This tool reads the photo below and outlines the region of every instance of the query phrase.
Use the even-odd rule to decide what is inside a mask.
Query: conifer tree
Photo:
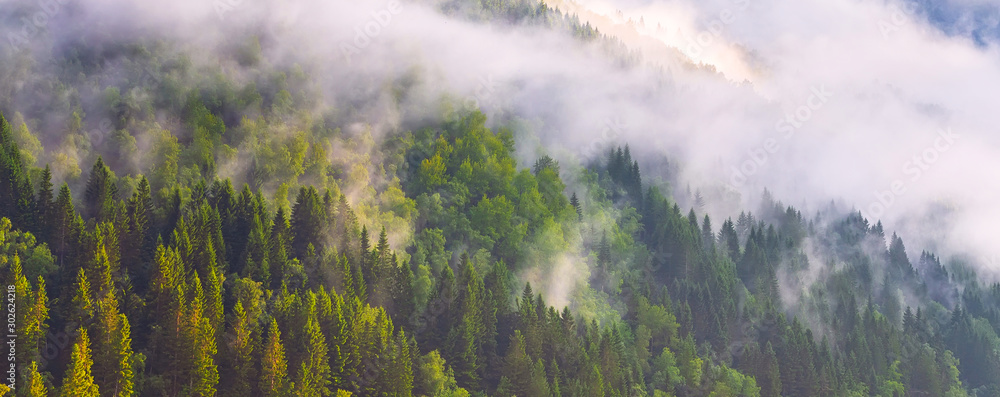
[[[93,315],[94,309],[92,298],[90,283],[85,273],[83,268],[79,268],[74,286],[75,290],[70,306],[70,321],[79,324],[88,324]]]
[[[286,383],[287,379],[287,364],[285,356],[285,351],[281,339],[281,334],[276,321],[272,320],[269,330],[267,342],[265,344],[261,362],[262,370],[259,387],[263,395],[267,397],[282,397],[289,395],[289,385]]]
[[[315,318],[309,318],[304,331],[305,339],[305,356],[300,366],[296,380],[296,388],[298,395],[311,397],[326,396],[330,395],[330,370],[327,343]]]
[[[35,213],[36,226],[33,232],[40,241],[52,244],[51,237],[56,217],[55,210],[54,194],[50,167],[46,165],[42,172],[35,203],[36,215]]]
[[[186,344],[185,360],[183,368],[187,371],[187,381],[183,388],[189,393],[202,396],[211,396],[215,394],[219,378],[218,369],[215,363],[215,356],[217,352],[216,330],[206,315],[206,301],[199,277],[194,273],[192,282],[189,284],[188,301],[184,316],[183,324],[184,332],[182,337]]]
[[[251,228],[248,242],[243,257],[244,264],[243,268],[246,275],[257,281],[264,282],[270,280],[270,271],[269,260],[271,256],[270,249],[271,244],[268,240],[268,236],[260,216],[255,215],[251,223]]]
[[[148,279],[144,265],[152,256],[155,241],[152,226],[153,206],[148,181],[143,176],[126,206],[128,223],[127,231],[122,241],[121,257],[124,268],[131,276],[136,278],[140,281],[140,285]]]
[[[213,330],[213,338],[217,343],[224,328],[224,318],[222,290],[223,279],[217,268],[213,267],[208,269],[205,290],[205,311],[204,315],[207,319]]]
[[[41,349],[43,349],[45,344],[44,338],[48,331],[48,321],[50,317],[48,305],[48,299],[45,280],[41,275],[37,277],[35,291],[29,295],[25,296],[30,305],[26,307],[26,312],[21,321],[21,329],[20,334],[23,338],[25,356],[30,360],[36,360],[40,358]]]
[[[527,395],[532,388],[532,376],[533,366],[532,361],[525,351],[525,342],[521,331],[517,330],[511,338],[511,342],[503,361],[502,375],[511,382],[509,391],[512,395],[516,395],[520,396]]]
[[[230,385],[229,392],[235,396],[243,396],[250,395],[253,389],[252,380],[256,378],[254,357],[255,353],[255,337],[251,318],[245,309],[241,301],[237,301],[234,306],[230,329],[232,337],[228,358],[232,361],[231,368],[228,378],[222,380]]]
[[[291,222],[291,229],[294,233],[292,240],[292,251],[293,255],[301,260],[305,257],[306,252],[309,245],[317,247],[321,247],[321,235],[325,219],[323,206],[316,190],[311,186],[307,188],[304,187],[300,189],[295,205],[292,211]]]
[[[73,346],[69,367],[67,368],[63,383],[60,392],[60,397],[100,397],[98,386],[94,383],[94,379],[91,373],[93,362],[91,356],[90,342],[87,333],[86,329],[81,329],[76,341]]]
[[[48,397],[49,395],[48,389],[44,377],[39,373],[37,361],[32,361],[28,369],[27,376],[27,392],[25,395],[29,397]]]
[[[87,184],[85,194],[85,209],[88,217],[100,220],[104,220],[112,214],[115,202],[118,198],[118,191],[113,172],[106,166],[101,157],[98,158],[91,171]]]
[[[570,203],[571,205],[574,209],[577,215],[578,219],[582,221],[582,208],[581,206],[578,198],[576,192],[574,192],[571,196]]]
[[[16,333],[22,343],[17,346],[16,358],[19,362],[36,361],[40,359],[40,349],[43,348],[44,337],[48,328],[46,323],[49,318],[48,299],[44,280],[40,275],[36,282],[36,289],[32,291],[31,286],[23,272],[22,263],[19,256],[15,253],[8,264],[14,284],[16,296],[25,302],[19,320],[16,324]],[[0,263],[9,259],[5,256],[0,255]],[[0,245],[3,245],[3,237],[0,235]]]
[[[107,293],[97,302],[98,310],[96,326],[97,331],[94,343],[95,348],[94,359],[94,376],[104,395],[111,396],[130,396],[134,394],[134,363],[135,359],[132,347],[131,328],[127,317],[119,312],[118,301],[113,293]]]
[[[83,228],[83,223],[76,212],[68,185],[65,183],[61,186],[59,194],[56,200],[55,209],[56,215],[53,233],[51,239],[53,243],[54,252],[59,258],[61,267],[65,268],[67,262],[74,267],[78,266],[74,260],[73,251],[77,246],[79,242],[78,240]]]
[[[32,218],[35,214],[34,203],[34,195],[32,191],[32,185],[18,146],[15,140],[11,126],[0,113],[0,217],[5,217],[12,220],[15,224],[24,225],[26,230],[34,230],[34,223]]]

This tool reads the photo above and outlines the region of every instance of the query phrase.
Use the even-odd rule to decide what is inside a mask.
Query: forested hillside
[[[252,32],[231,41],[215,63],[189,56],[179,44],[140,35],[124,38],[73,37],[44,51],[21,48],[0,57],[0,274],[16,302],[14,370],[3,393],[30,396],[1000,396],[1000,287],[960,259],[943,260],[933,252],[910,252],[900,237],[854,210],[835,206],[805,214],[763,191],[762,205],[731,219],[709,218],[701,193],[682,192],[669,168],[644,163],[630,148],[642,142],[611,142],[593,159],[571,165],[544,154],[525,162],[526,121],[504,113],[491,120],[479,109],[444,96],[420,111],[399,105],[412,91],[417,72],[368,88],[363,80],[344,83],[352,101],[329,99],[309,83],[319,70],[267,60],[267,33]],[[613,40],[538,2],[482,2],[474,12],[458,1],[442,3],[443,11],[468,19],[554,30],[594,44],[624,68],[636,60]],[[374,107],[421,114],[403,123],[383,123]]]

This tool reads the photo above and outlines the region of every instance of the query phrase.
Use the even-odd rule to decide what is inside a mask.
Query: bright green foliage
[[[733,369],[727,367],[723,364],[722,366],[716,369],[720,373],[715,378],[715,384],[708,396],[713,397],[760,397],[760,389],[757,385],[753,377],[746,376]]]
[[[45,397],[49,396],[48,388],[44,379],[41,373],[39,373],[37,362],[32,361],[28,369],[27,376],[28,380],[26,384],[27,388],[26,396],[33,397]]]
[[[189,286],[186,308],[182,321],[182,338],[186,343],[182,368],[187,381],[183,387],[189,393],[200,396],[210,396],[215,394],[219,376],[215,358],[217,348],[215,335],[216,329],[212,325],[210,320],[205,314],[205,298],[200,281],[194,274],[193,281]]]
[[[98,302],[94,348],[94,377],[104,394],[114,396],[131,396],[135,394],[135,369],[136,358],[132,348],[131,327],[127,317],[119,312],[118,303],[113,293],[107,293]]]
[[[419,358],[417,368],[415,368],[415,378],[422,380],[415,385],[415,393],[419,395],[451,397],[469,396],[469,392],[462,388],[458,387],[452,369],[446,363],[438,351],[434,350]]]
[[[267,340],[264,346],[261,363],[262,370],[259,387],[263,395],[269,397],[283,396],[287,395],[291,385],[287,383],[287,365],[284,347],[281,340],[281,335],[276,321],[272,320],[269,330]]]
[[[233,316],[229,330],[233,340],[229,343],[232,351],[229,355],[231,362],[230,367],[232,371],[222,378],[223,382],[232,382],[231,391],[232,395],[248,395],[252,389],[252,379],[256,379],[254,358],[256,343],[253,324],[250,322],[255,322],[256,318],[251,318],[243,306],[243,302],[237,301],[233,310]]]
[[[715,223],[703,211],[722,192],[682,188],[674,160],[642,164],[626,144],[584,164],[542,154],[527,168],[513,138],[543,126],[504,115],[490,121],[479,111],[457,111],[444,99],[442,120],[412,132],[396,131],[390,124],[364,125],[366,111],[347,100],[331,110],[309,90],[312,81],[302,68],[262,60],[269,41],[256,37],[234,37],[234,56],[220,50],[218,65],[239,65],[240,78],[232,77],[225,66],[194,65],[168,43],[149,45],[144,38],[124,38],[126,60],[109,69],[92,50],[63,54],[50,84],[31,86],[66,105],[16,104],[4,108],[45,107],[45,115],[14,116],[16,129],[0,116],[0,269],[18,297],[19,362],[29,363],[21,384],[38,396],[48,384],[61,385],[63,394],[273,396],[307,395],[730,396],[1000,395],[1000,284],[986,284],[964,259],[908,254],[901,238],[856,214],[834,208],[807,217],[765,193],[758,208]],[[560,29],[585,40],[597,39],[596,30],[533,0],[517,6],[501,2],[476,3],[477,17]],[[93,336],[93,363],[86,341],[52,359],[44,356],[62,334],[49,325]],[[78,103],[83,82],[112,81],[98,110]],[[87,116],[79,106],[111,117],[110,142],[83,133],[101,114]],[[410,82],[392,83],[387,101],[409,97]],[[61,141],[33,136],[33,131],[61,130]],[[97,161],[82,180],[79,161]],[[140,68],[156,78],[134,76]],[[55,193],[52,182],[66,180]]]
[[[91,373],[92,362],[90,343],[86,330],[81,330],[73,346],[70,364],[66,371],[63,384],[60,390],[60,396],[67,397],[100,397],[98,386],[94,383],[94,379]]]
[[[330,383],[330,368],[328,360],[328,347],[325,338],[321,332],[318,323],[315,318],[310,318],[307,322],[304,332],[305,338],[305,354],[295,379],[297,393],[302,396],[316,397],[321,396],[327,396],[331,394],[329,387]]]
[[[654,360],[653,365],[652,385],[656,391],[661,391],[672,395],[676,386],[683,385],[685,380],[681,377],[680,370],[677,366],[676,358],[672,351],[668,348],[664,347],[660,355]]]
[[[94,306],[91,293],[90,282],[85,273],[83,268],[80,268],[77,274],[75,286],[75,291],[70,306],[70,320],[77,324],[86,324],[93,317],[94,311]]]

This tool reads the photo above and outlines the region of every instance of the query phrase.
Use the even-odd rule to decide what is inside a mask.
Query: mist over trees
[[[401,113],[419,113],[394,128],[380,122],[376,104],[414,94],[406,78],[372,92],[349,92],[352,101],[333,101],[312,87],[310,69],[267,60],[267,33],[250,32],[209,65],[193,59],[179,43],[147,37],[68,41],[49,55],[25,49],[5,53],[0,68],[0,272],[17,297],[15,390],[2,392],[30,396],[848,396],[1000,396],[1000,284],[986,282],[968,262],[909,249],[903,239],[854,210],[830,206],[810,215],[762,191],[761,205],[726,220],[708,216],[703,193],[681,188],[672,169],[632,153],[641,142],[611,142],[582,165],[542,154],[525,163],[520,144],[529,140],[522,120],[504,113],[492,117],[451,97],[437,98],[424,109],[392,108]],[[543,3],[450,1],[439,4],[442,11],[464,21],[551,30],[594,45],[624,68],[636,60],[613,39]]]

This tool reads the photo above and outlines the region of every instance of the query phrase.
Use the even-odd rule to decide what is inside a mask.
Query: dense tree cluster
[[[288,210],[245,184],[238,192],[227,178],[164,186],[170,193],[154,197],[144,175],[131,188],[98,157],[87,178],[85,193],[75,197],[65,183],[55,195],[48,167],[36,184],[5,119],[0,119],[5,190],[0,245],[6,282],[15,285],[24,309],[19,312],[19,384],[27,395],[317,395],[643,395],[884,395],[988,395],[997,390],[1000,366],[996,348],[1000,286],[980,287],[972,280],[960,296],[946,267],[930,252],[911,265],[902,240],[894,235],[887,244],[881,224],[871,226],[855,212],[834,223],[810,220],[766,196],[759,215],[746,213],[714,230],[708,216],[686,215],[655,187],[645,188],[628,148],[612,150],[606,163],[582,171],[588,184],[584,198],[568,197],[559,164],[545,156],[528,169],[517,171],[510,130],[490,131],[482,114],[476,112],[412,135],[398,168],[404,192],[415,203],[414,234],[410,245],[393,251],[385,227],[375,237],[342,194],[305,185]],[[619,318],[586,318],[587,310],[551,307],[515,274],[553,259],[576,241],[591,253],[591,287],[618,305]],[[783,291],[778,276],[793,277],[817,267],[827,282],[808,285],[807,292]],[[64,354],[49,352],[52,334],[62,329],[73,343]],[[802,251],[808,239],[831,263],[809,264]],[[606,230],[597,230],[590,221],[598,214],[618,213]],[[903,289],[917,296],[923,307],[901,309]],[[865,299],[857,291],[875,292]]]
[[[140,39],[100,40],[69,39],[37,71],[30,51],[0,55],[0,137],[0,281],[15,287],[17,299],[17,395],[114,396],[350,396],[1000,396],[1000,284],[986,284],[965,260],[907,251],[904,241],[854,212],[831,207],[809,216],[764,194],[761,206],[729,219],[710,219],[701,193],[680,197],[674,174],[623,145],[585,166],[565,165],[546,155],[525,163],[516,152],[519,123],[502,114],[494,120],[442,98],[442,112],[403,130],[375,131],[357,87],[332,110],[311,87],[309,73],[300,66],[265,62],[261,34],[230,41],[217,55],[223,62],[199,63],[167,44]],[[559,30],[603,47],[624,64],[635,60],[621,46],[575,18],[534,0],[440,2],[445,11],[476,19]],[[409,95],[410,82],[403,78],[383,88],[395,98]],[[46,76],[14,81],[10,76]]]

